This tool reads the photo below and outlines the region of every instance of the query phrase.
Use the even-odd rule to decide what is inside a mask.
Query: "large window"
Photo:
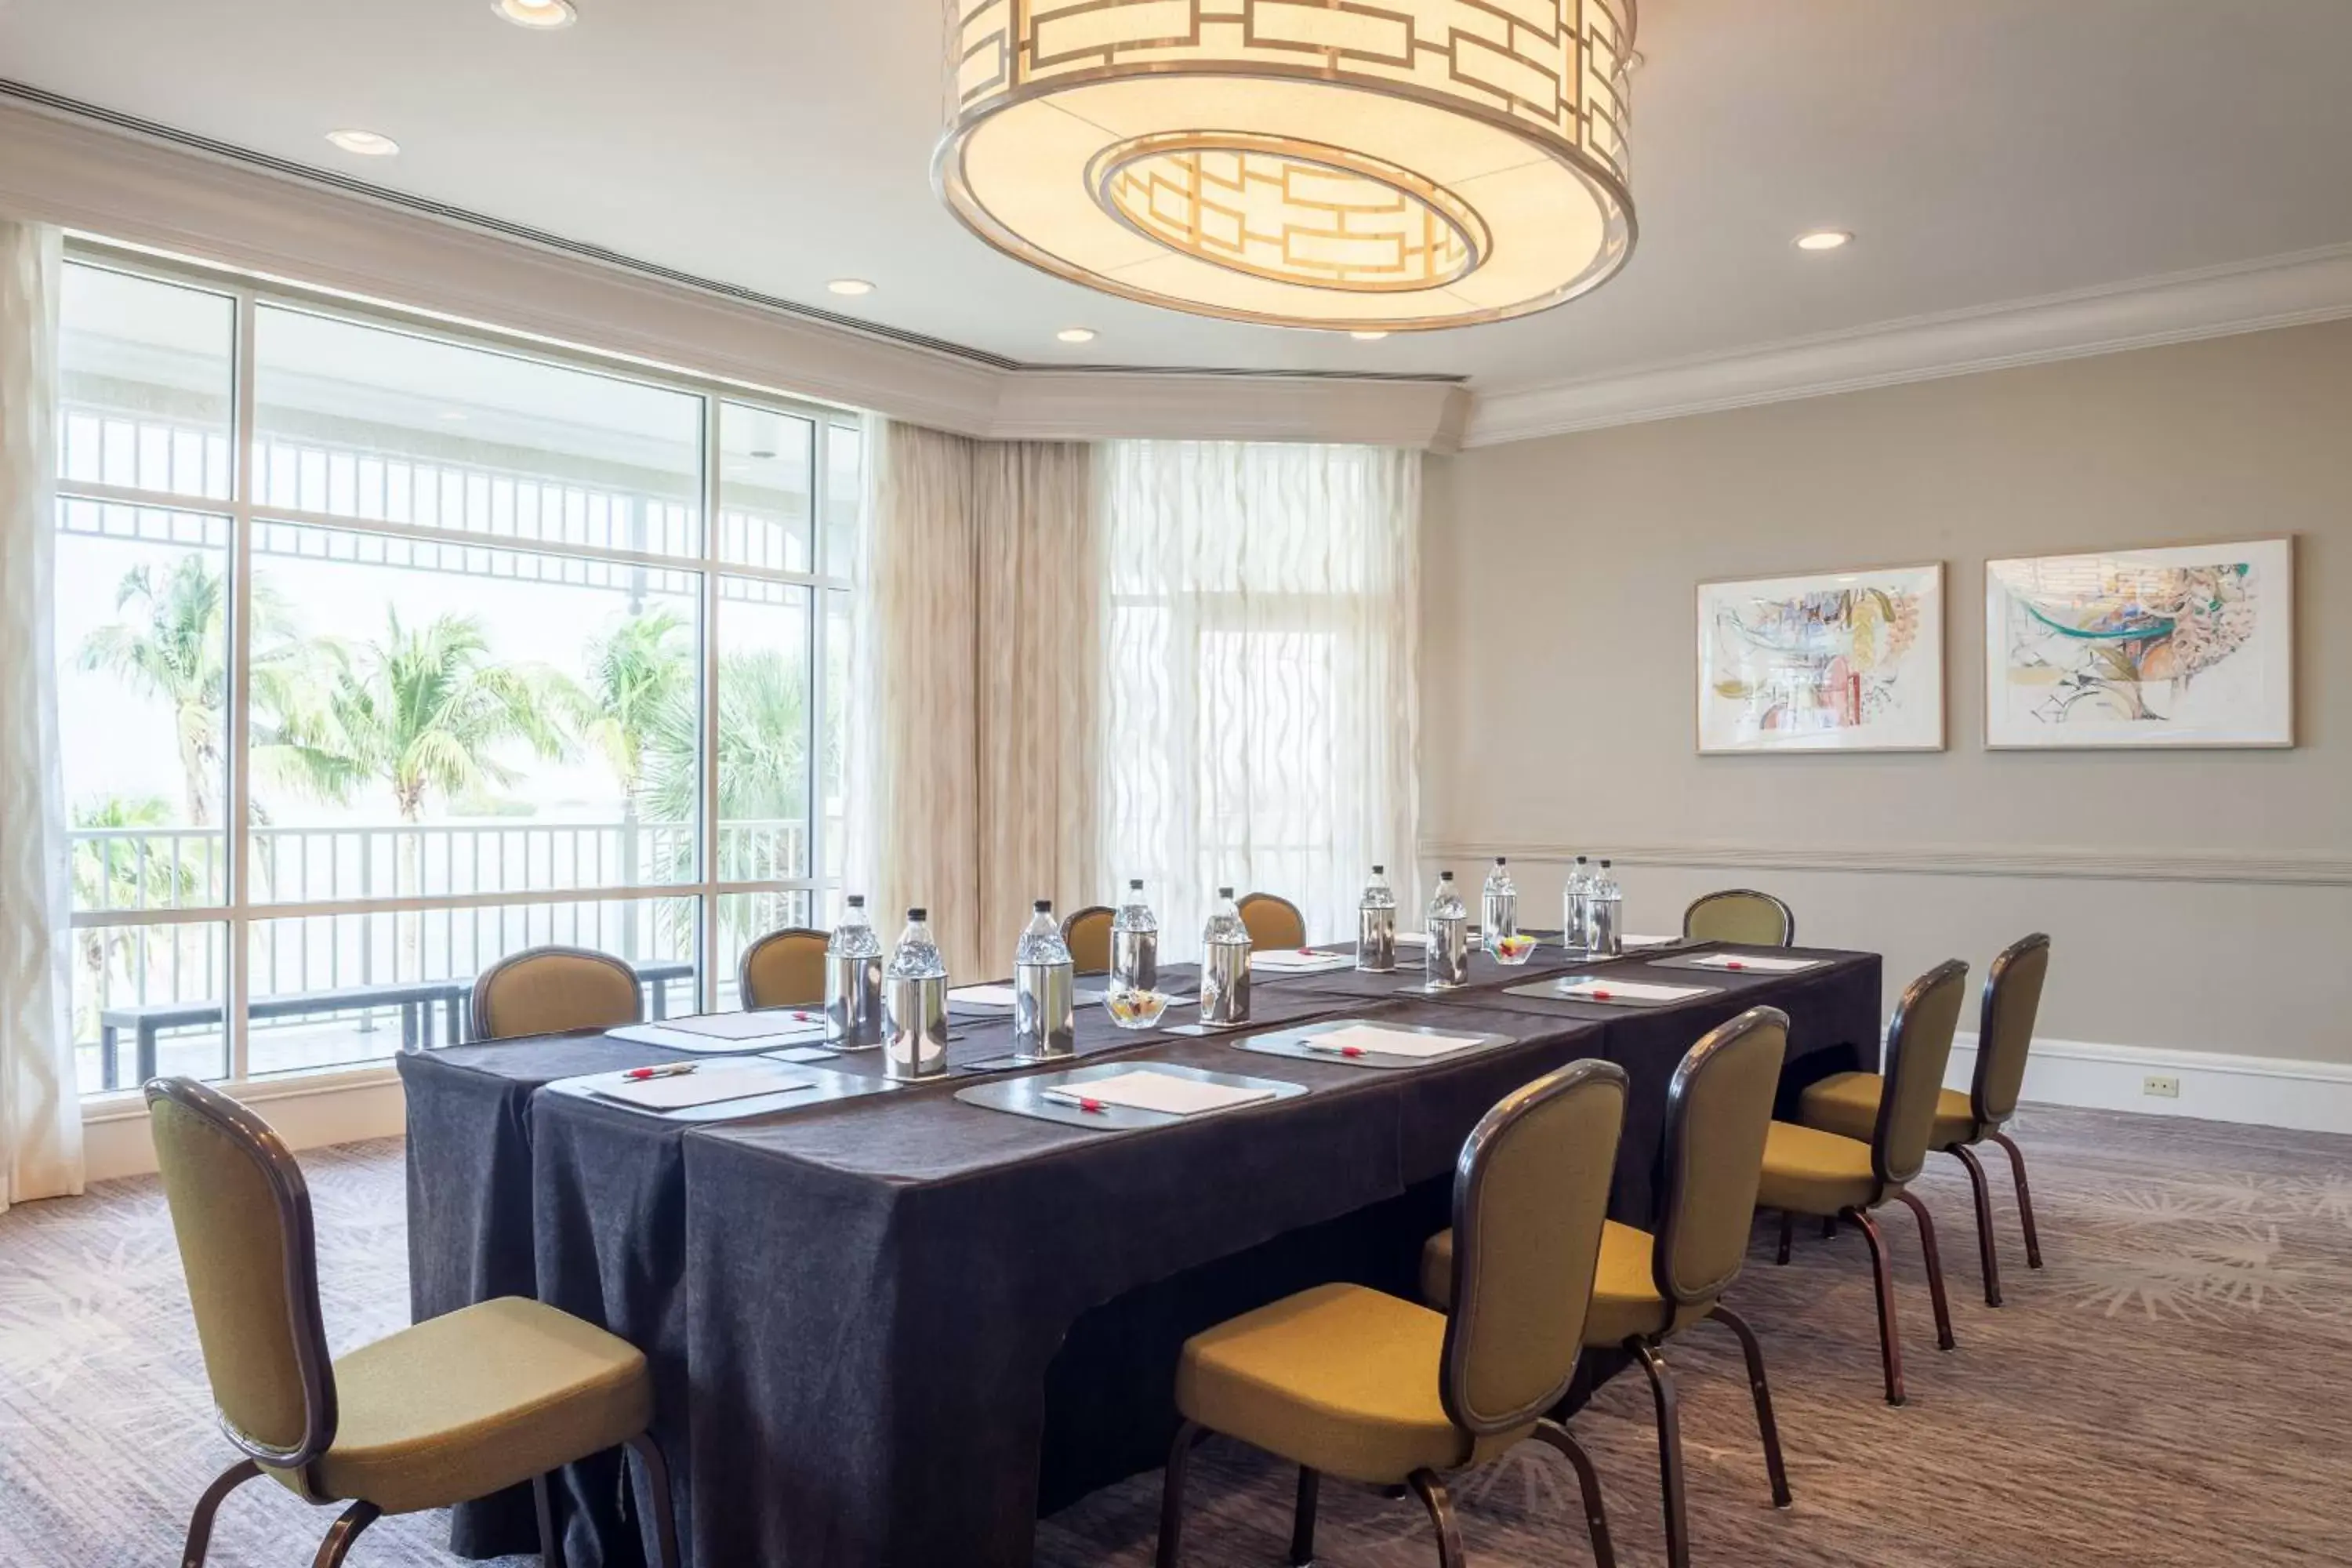
[[[840,876],[849,619],[864,518],[860,431],[848,416],[591,369],[316,304],[151,271],[93,254],[68,264],[62,319],[58,659],[76,931],[74,1021],[84,1092],[133,1088],[149,1070],[229,1079],[368,1062],[460,1032],[471,978],[503,953],[548,942],[603,948],[637,966],[650,1006],[672,1012],[735,1005],[735,960],[761,931],[828,919]]]

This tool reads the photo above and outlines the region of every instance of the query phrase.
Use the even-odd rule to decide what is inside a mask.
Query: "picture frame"
[[[1940,562],[1703,582],[1696,590],[1696,740],[1700,755],[1941,751],[1947,748],[1945,565]]]
[[[1988,750],[2287,748],[2294,744],[2294,564],[2292,535],[1989,559],[1985,565],[1984,738]]]

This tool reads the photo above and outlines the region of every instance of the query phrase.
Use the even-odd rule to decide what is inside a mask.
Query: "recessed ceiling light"
[[[1356,341],[1370,342],[1384,339],[1391,334],[1386,331],[1351,331],[1349,335]]]
[[[829,291],[838,296],[856,297],[866,295],[873,291],[874,286],[870,281],[851,278],[831,279],[827,285]]]
[[[492,10],[503,18],[519,26],[535,29],[552,30],[569,26],[577,19],[577,13],[570,0],[492,0]]]
[[[1794,242],[1798,248],[1809,251],[1828,251],[1843,247],[1851,242],[1854,237],[1849,231],[1825,229],[1808,232],[1798,237]]]
[[[389,137],[369,131],[358,129],[339,129],[329,132],[326,139],[343,151],[362,156],[383,157],[395,155],[399,150],[398,143]]]
[[[1094,330],[1082,327],[1073,327],[1061,330],[1056,335],[1060,342],[1076,344],[1089,342],[1095,340],[1097,334]]]

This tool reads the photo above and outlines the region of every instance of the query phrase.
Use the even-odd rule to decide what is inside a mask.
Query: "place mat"
[[[707,1123],[747,1119],[891,1090],[896,1085],[877,1076],[852,1074],[816,1066],[790,1065],[762,1057],[698,1068],[697,1072],[656,1083],[684,1084],[707,1073],[731,1077],[750,1069],[765,1073],[774,1087],[739,1093],[709,1103],[664,1109],[614,1098],[609,1091],[622,1079],[619,1073],[601,1073],[557,1080],[545,1085],[545,1091],[588,1100],[598,1105],[677,1123]]]
[[[1794,958],[1741,953],[1711,952],[1696,955],[1684,955],[1651,960],[1648,967],[1674,968],[1731,973],[1749,973],[1768,975],[1792,973],[1826,966],[1831,961],[1819,958]]]
[[[1095,1110],[1052,1096],[1048,1091],[1064,1090],[1076,1099],[1093,1099],[1085,1093],[1087,1085],[1127,1077],[1139,1071],[1243,1091],[1262,1091],[1262,1096],[1229,1109],[1244,1110],[1305,1095],[1306,1086],[1279,1080],[1224,1073],[1171,1063],[1152,1062],[1114,1064],[991,1081],[959,1089],[953,1098],[968,1105],[1097,1131],[1120,1131],[1166,1127],[1226,1113],[1222,1110],[1205,1110],[1190,1116],[1099,1100]]]
[[[1353,967],[1355,960],[1351,953],[1338,953],[1302,949],[1252,952],[1249,960],[1251,971],[1272,975],[1302,975],[1334,972]]]
[[[827,1025],[820,1009],[779,1009],[703,1015],[623,1026],[605,1031],[611,1039],[696,1053],[752,1053],[785,1044],[823,1039]]]
[[[1572,975],[1506,988],[1505,994],[1538,997],[1552,1000],[1642,1007],[1669,1005],[1721,991],[1722,987],[1664,985],[1617,980],[1606,976]]]
[[[1465,1034],[1426,1026],[1399,1025],[1356,1018],[1326,1021],[1234,1041],[1238,1049],[1381,1070],[1403,1070],[1453,1058],[1515,1042],[1515,1037],[1496,1033]]]

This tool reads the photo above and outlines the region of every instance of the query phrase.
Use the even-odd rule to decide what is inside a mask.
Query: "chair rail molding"
[[[1469,862],[1498,856],[1540,864],[1569,863],[1579,854],[1606,855],[1622,865],[1862,874],[2149,881],[2321,887],[2352,887],[2352,857],[2318,853],[2293,855],[2213,850],[2096,849],[2054,847],[1970,847],[1942,845],[1895,845],[1870,847],[1792,847],[1735,843],[1622,844],[1597,834],[1573,845],[1518,840],[1423,839],[1418,847],[1423,860]]]
[[[2352,244],[1902,320],[1827,334],[1764,344],[1739,353],[1664,362],[1601,374],[1517,388],[1479,389],[1464,445],[1476,447],[2352,317]]]

